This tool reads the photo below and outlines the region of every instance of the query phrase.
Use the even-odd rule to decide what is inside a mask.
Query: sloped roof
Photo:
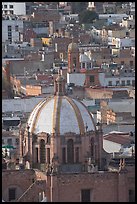
[[[117,132],[119,133],[113,132],[111,133],[110,133],[106,135],[104,135],[103,139],[104,137],[104,139],[112,142],[117,143],[122,145],[127,144],[131,142],[131,138],[129,137],[129,133],[123,133]]]

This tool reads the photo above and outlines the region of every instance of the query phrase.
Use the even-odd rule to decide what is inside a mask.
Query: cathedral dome
[[[92,116],[83,103],[75,99],[73,99],[67,96],[59,96],[55,95],[47,99],[42,100],[34,109],[30,115],[29,119],[28,120],[28,124],[30,128],[30,132],[36,134],[43,132],[51,134],[56,133],[61,135],[72,132],[76,134],[83,134],[87,131],[95,131],[95,124],[93,119]]]

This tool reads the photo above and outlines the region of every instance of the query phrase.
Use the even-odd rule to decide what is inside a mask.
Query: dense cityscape
[[[2,202],[135,202],[135,2],[2,2]]]

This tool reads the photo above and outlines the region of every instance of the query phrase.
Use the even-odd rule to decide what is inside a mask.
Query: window
[[[75,69],[76,67],[76,58],[73,58],[73,65]]]
[[[133,61],[130,61],[130,66],[133,66]]]
[[[135,80],[132,80],[132,86],[135,86]]]
[[[9,14],[14,14],[14,12],[12,11],[8,11],[11,13]]]
[[[50,164],[50,148],[47,148],[47,163]]]
[[[90,189],[82,189],[81,192],[81,202],[91,202],[90,197]]]
[[[45,163],[45,140],[42,139],[40,142],[40,163]]]
[[[112,81],[108,81],[108,86],[112,86]]]
[[[124,61],[121,61],[121,65],[124,65]]]
[[[12,35],[12,33],[10,32],[8,32],[8,37],[11,37]]]
[[[4,139],[2,139],[2,144],[6,144],[4,142]]]
[[[94,155],[94,138],[91,138],[91,157],[95,156]]]
[[[85,63],[82,63],[82,68],[85,68]]]
[[[71,140],[70,138],[67,142],[67,162],[72,164],[73,162],[74,164],[74,146],[72,138]]]
[[[130,80],[127,80],[127,85],[130,85]]]
[[[7,143],[8,145],[12,145],[12,139],[10,137],[8,140],[7,138]]]
[[[120,84],[120,82],[118,81],[116,81],[116,86]]]
[[[79,147],[76,147],[75,151],[76,163],[79,163]]]
[[[95,78],[92,74],[90,77],[90,83],[94,83],[95,82]]]
[[[91,67],[91,63],[87,63],[87,69],[90,69]]]
[[[133,190],[129,190],[129,202],[135,202],[135,191]]]
[[[10,31],[11,33],[12,30],[12,26],[8,26],[8,33]]]
[[[38,163],[38,148],[36,148],[36,163]]]
[[[7,5],[4,5],[4,8],[7,8]]]
[[[65,165],[66,161],[66,148],[64,148],[66,147],[62,148],[62,163],[64,163]]]
[[[128,37],[130,33],[129,32],[128,30],[126,33],[127,38]]]
[[[15,29],[16,32],[19,31],[19,26],[17,25],[16,24]]]
[[[9,201],[17,199],[16,198],[16,188],[9,188]]]
[[[12,9],[13,9],[13,5],[9,5],[9,8]]]
[[[16,138],[16,145],[19,145],[19,138]]]
[[[122,86],[125,86],[125,80],[122,80],[121,83]]]

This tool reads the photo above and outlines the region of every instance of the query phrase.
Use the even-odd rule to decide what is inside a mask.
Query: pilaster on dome
[[[62,70],[61,67],[58,71],[58,77],[55,79],[54,84],[54,95],[62,95],[60,96],[65,95],[65,80],[62,74]]]

